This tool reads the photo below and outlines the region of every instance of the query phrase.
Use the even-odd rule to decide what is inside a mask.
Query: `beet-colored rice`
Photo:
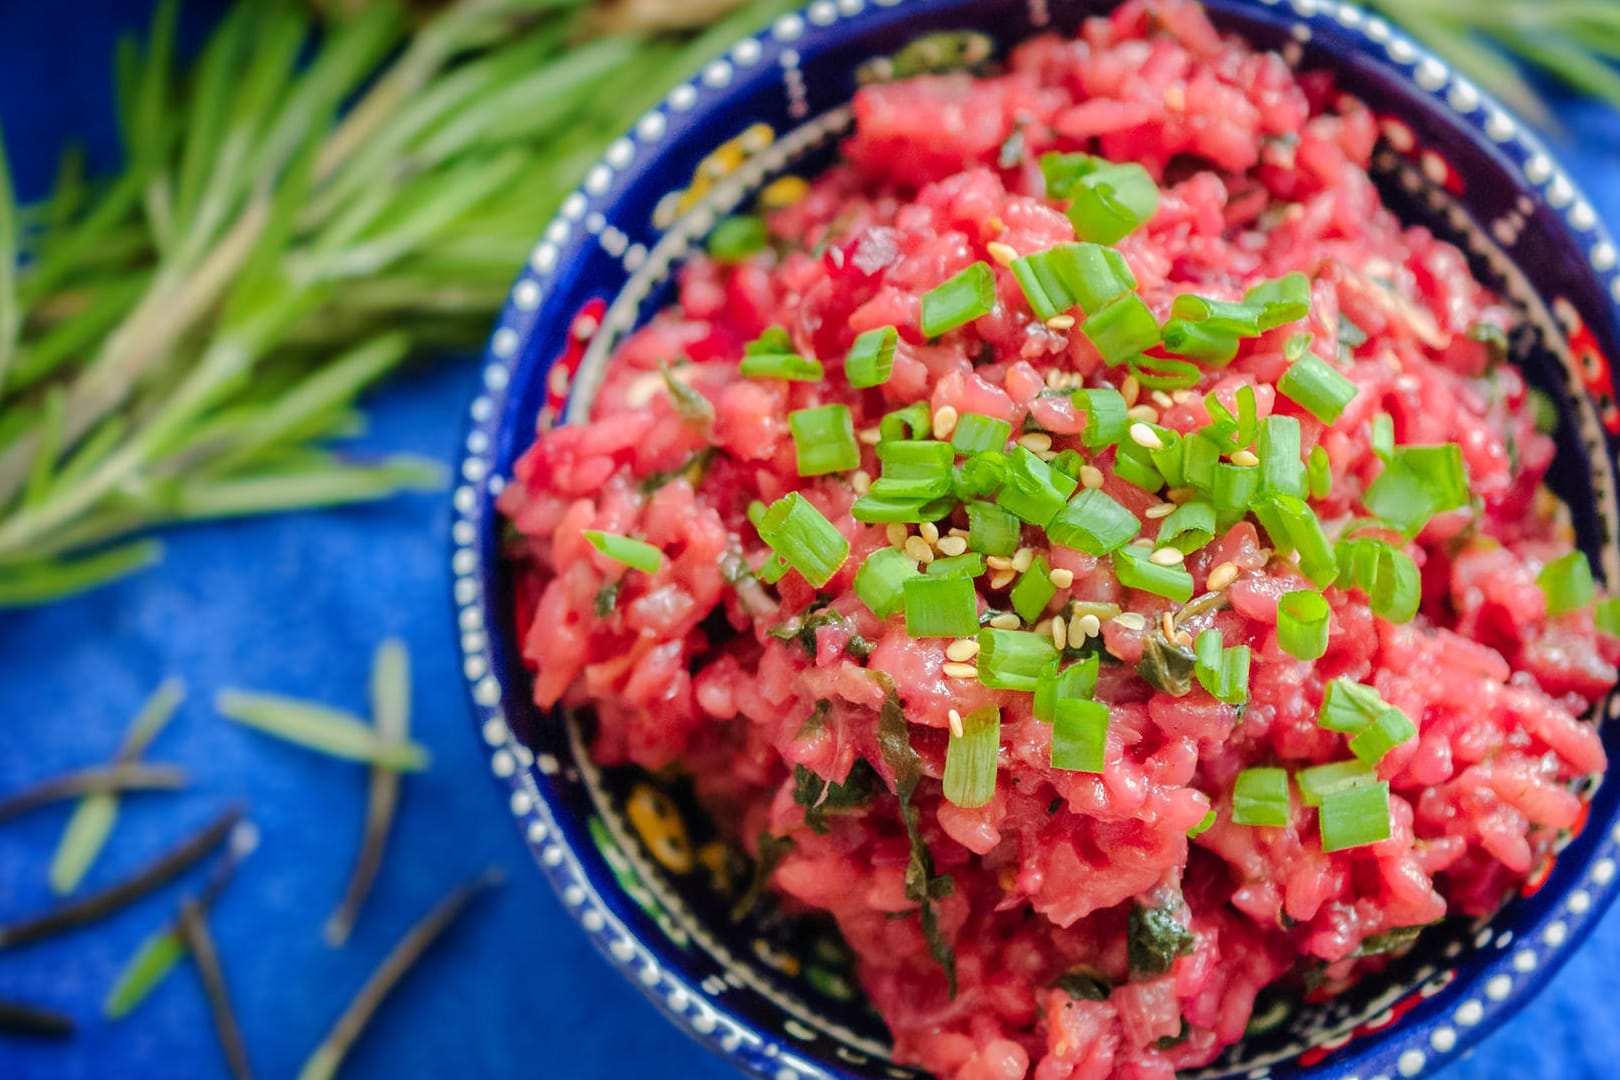
[[[699,256],[682,271],[678,302],[620,348],[587,421],[543,432],[502,497],[528,595],[521,612],[538,704],[591,707],[599,761],[685,769],[716,816],[752,848],[764,833],[793,840],[770,884],[788,905],[830,912],[859,959],[860,982],[893,1031],[897,1059],[958,1080],[1167,1078],[1240,1038],[1262,987],[1309,970],[1331,989],[1383,962],[1357,956],[1369,938],[1497,907],[1581,814],[1569,782],[1606,766],[1595,728],[1579,718],[1615,681],[1620,642],[1595,630],[1591,607],[1549,618],[1537,572],[1572,548],[1567,516],[1541,485],[1554,445],[1536,428],[1521,375],[1495,355],[1483,327],[1508,328],[1513,313],[1475,280],[1458,250],[1385,211],[1367,172],[1376,120],[1323,73],[1294,73],[1280,57],[1219,36],[1193,3],[1131,1],[1072,40],[1043,37],[1019,47],[999,76],[929,75],[863,88],[842,162],[768,219],[774,249],[730,266]],[[1001,418],[1051,434],[1053,449],[1083,448],[1069,387],[1122,385],[1079,329],[1052,329],[1035,319],[1013,274],[997,265],[995,310],[930,342],[919,331],[919,296],[1002,244],[1024,254],[1076,239],[1068,216],[1045,196],[1037,155],[1075,150],[1147,166],[1164,193],[1152,221],[1117,244],[1161,322],[1178,293],[1237,299],[1253,283],[1301,270],[1312,279],[1309,319],[1248,341],[1231,366],[1206,372],[1196,394],[1140,395],[1164,427],[1186,433],[1210,423],[1203,396],[1253,386],[1259,413],[1299,417],[1304,451],[1326,449],[1333,491],[1311,504],[1329,526],[1365,514],[1359,498],[1383,467],[1371,444],[1374,416],[1388,412],[1397,444],[1460,443],[1475,506],[1436,516],[1405,549],[1422,570],[1422,611],[1404,626],[1374,617],[1362,592],[1331,587],[1332,635],[1320,660],[1299,661],[1277,646],[1277,596],[1310,585],[1248,519],[1186,559],[1201,597],[1212,568],[1233,563],[1237,579],[1182,625],[1254,649],[1248,705],[1153,689],[1135,670],[1146,642],[1177,604],[1119,586],[1106,559],[1054,546],[1046,557],[1074,580],[1051,604],[1108,600],[1144,617],[1104,622],[1100,699],[1110,707],[1107,767],[1100,775],[1051,768],[1051,726],[1032,719],[1030,697],[944,674],[946,640],[908,638],[902,616],[878,620],[851,590],[864,557],[892,543],[885,526],[856,523],[848,508],[878,467],[870,440],[861,443],[865,473],[800,478],[787,413],[843,401],[861,433],[912,401]],[[1316,724],[1325,682],[1341,676],[1371,686],[1419,727],[1378,766],[1391,788],[1392,838],[1332,855],[1321,852],[1316,813],[1294,797],[1288,827],[1249,827],[1231,822],[1233,779],[1250,765],[1307,766],[1346,759],[1344,736]],[[798,490],[848,538],[852,556],[822,590],[817,630],[779,639],[819,598],[796,572],[767,587],[752,576],[771,556],[746,513]],[[953,884],[931,903],[960,984],[953,998],[905,881],[910,847],[877,733],[892,684],[924,773],[912,800],[935,873]],[[1360,392],[1330,426],[1275,392],[1289,336],[1339,341],[1342,317],[1366,334],[1339,366]],[[1002,709],[999,785],[988,806],[963,810],[940,796],[949,717],[989,703]],[[795,765],[838,784],[863,760],[889,788],[864,805],[826,813],[813,829],[795,795]],[[828,369],[821,382],[742,378],[742,347],[774,325]],[[856,333],[891,324],[901,331],[890,382],[852,391],[840,367]],[[1153,911],[1190,929],[1191,947],[1158,976],[1131,962],[1132,918]],[[641,537],[666,556],[657,573],[630,572],[586,543],[586,529]],[[1108,493],[1156,528],[1155,497],[1114,475],[1110,450],[1094,457]],[[713,404],[712,422],[682,419],[658,369],[685,358],[678,376]],[[1008,607],[995,570],[976,580],[983,608]],[[1213,805],[1215,825],[1188,840]]]

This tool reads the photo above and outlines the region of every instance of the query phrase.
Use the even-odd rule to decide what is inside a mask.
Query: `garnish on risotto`
[[[901,1060],[959,1080],[1171,1077],[1242,1037],[1259,990],[1283,979],[1331,989],[1373,970],[1439,918],[1491,913],[1581,816],[1572,783],[1606,767],[1587,709],[1615,683],[1620,612],[1598,593],[1560,505],[1541,486],[1554,452],[1532,393],[1499,347],[1515,314],[1474,279],[1458,250],[1387,212],[1368,174],[1375,119],[1329,80],[1218,34],[1194,4],[1129,2],[1069,40],[1041,37],[1016,49],[999,75],[929,74],[861,89],[842,162],[733,234],[752,238],[684,268],[677,303],[621,345],[586,421],[542,432],[501,497],[521,582],[520,622],[538,704],[591,708],[598,760],[684,770],[737,839],[769,853],[768,889],[837,919]]]

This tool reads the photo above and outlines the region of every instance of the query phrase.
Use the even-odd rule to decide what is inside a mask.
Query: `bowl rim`
[[[566,841],[534,775],[554,775],[562,766],[549,755],[536,756],[510,729],[503,704],[509,688],[503,685],[489,638],[488,589],[496,569],[486,555],[494,502],[506,480],[497,470],[498,431],[514,366],[538,328],[537,313],[548,284],[569,270],[558,256],[590,217],[613,208],[615,177],[667,149],[666,131],[682,116],[727,103],[735,71],[768,63],[785,46],[810,51],[835,41],[854,24],[898,10],[957,6],[963,0],[816,0],[740,40],[675,87],[607,150],[542,234],[507,298],[481,360],[482,378],[469,409],[465,448],[452,498],[451,549],[452,597],[471,712],[488,752],[490,768],[526,845],[565,908],[604,957],[685,1033],[726,1060],[765,1080],[836,1080],[849,1074],[804,1057],[792,1043],[760,1028],[660,961],[610,907]],[[1443,120],[1496,150],[1504,170],[1586,258],[1586,268],[1599,285],[1611,326],[1620,327],[1620,256],[1586,196],[1528,125],[1434,54],[1378,15],[1335,0],[1204,0],[1210,8],[1235,13],[1282,12],[1302,42],[1319,26],[1349,35],[1375,66],[1427,98]],[[1559,863],[1564,892],[1528,927],[1487,931],[1477,946],[1493,946],[1497,954],[1475,978],[1479,991],[1445,1016],[1394,1026],[1323,1063],[1319,1074],[1424,1077],[1464,1055],[1538,993],[1588,935],[1620,890],[1619,807],[1589,827],[1606,830],[1577,867]],[[1611,699],[1605,722],[1620,720],[1620,695]],[[915,1069],[896,1068],[895,1077],[916,1076]],[[1269,1075],[1267,1066],[1248,1075]]]

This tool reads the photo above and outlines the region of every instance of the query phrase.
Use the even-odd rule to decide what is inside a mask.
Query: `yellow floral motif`
[[[646,848],[660,864],[673,873],[686,874],[694,869],[696,861],[680,812],[668,795],[648,784],[638,783],[632,790],[626,804],[627,816]]]
[[[775,140],[776,133],[770,125],[760,122],[750,126],[715,149],[700,162],[688,187],[668,193],[660,200],[653,216],[654,226],[664,230],[689,211],[720,182],[737,171],[748,159],[769,147]]]
[[[771,944],[762,938],[753,941],[753,951],[762,963],[791,977],[797,977],[801,970],[801,964],[798,958],[790,954],[776,950]]]

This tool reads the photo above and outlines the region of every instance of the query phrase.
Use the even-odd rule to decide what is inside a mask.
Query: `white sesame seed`
[[[986,562],[988,567],[993,570],[1010,570],[1014,568],[1011,557],[994,555],[987,557]]]
[[[1088,464],[1081,466],[1079,471],[1081,484],[1088,489],[1100,489],[1105,481],[1105,477],[1101,470],[1094,466]]]
[[[1154,551],[1150,557],[1150,561],[1154,564],[1167,567],[1178,566],[1183,563],[1185,556],[1179,549],[1172,547],[1163,547]]]
[[[1035,555],[1034,549],[1027,547],[1020,547],[1013,557],[1012,568],[1019,573],[1027,571],[1032,563]]]
[[[950,730],[952,736],[959,738],[963,737],[964,731],[962,718],[958,710],[953,708],[948,710],[947,716]]]
[[[851,489],[859,496],[864,496],[869,493],[872,481],[870,474],[865,469],[854,471],[850,479]]]
[[[966,540],[960,537],[948,536],[939,539],[935,546],[940,554],[953,557],[963,555],[967,550],[968,546]]]
[[[959,420],[958,410],[951,406],[946,405],[935,411],[932,418],[932,429],[935,439],[942,440],[948,440],[956,428]]]
[[[1162,390],[1153,390],[1150,396],[1152,401],[1161,409],[1169,409],[1174,403],[1170,395]]]
[[[903,549],[906,555],[918,562],[925,565],[932,562],[935,556],[930,546],[920,536],[912,536],[906,540]]]
[[[955,662],[968,662],[978,655],[980,648],[978,641],[973,638],[964,638],[953,641],[946,649],[946,656],[948,660]]]
[[[1193,391],[1188,389],[1175,390],[1171,395],[1171,399],[1174,404],[1184,404],[1192,399],[1195,395]]]
[[[868,445],[877,445],[881,440],[881,432],[877,427],[862,429],[857,433],[858,440],[862,443]]]
[[[1026,449],[1037,453],[1050,450],[1052,445],[1052,439],[1049,434],[1042,432],[1030,432],[1018,438],[1018,444]]]
[[[1151,424],[1156,424],[1159,418],[1157,409],[1149,404],[1139,404],[1127,410],[1127,415],[1130,419]]]
[[[1134,612],[1124,612],[1114,617],[1112,621],[1130,630],[1140,631],[1146,628],[1146,619],[1142,614]]]
[[[1000,241],[992,241],[986,244],[986,251],[997,263],[1004,266],[1009,265],[1018,257],[1018,252],[1012,246]]]
[[[1033,632],[1041,636],[1048,636],[1052,633],[1051,628],[1052,619],[1046,618],[1036,622],[1032,629]]]
[[[965,679],[975,679],[979,672],[975,665],[968,663],[947,662],[942,666],[943,674],[950,678]]]
[[[1246,466],[1250,467],[1259,465],[1259,458],[1251,451],[1245,449],[1233,453],[1230,458],[1232,464],[1240,466]]]
[[[970,536],[969,530],[964,529],[957,527],[953,527],[948,530],[948,536],[956,537],[960,537],[967,540]]]
[[[1071,587],[1074,581],[1074,571],[1064,568],[1050,570],[1049,580],[1054,586],[1060,589],[1067,589]]]
[[[1205,587],[1212,591],[1221,591],[1230,586],[1238,577],[1239,569],[1234,563],[1227,561],[1219,564],[1210,570]]]
[[[1015,613],[1007,612],[1002,612],[991,618],[987,624],[993,628],[1006,630],[1017,629],[1020,625],[1019,617]]]
[[[1120,392],[1128,407],[1134,406],[1139,398],[1141,390],[1140,383],[1136,377],[1128,375],[1122,382],[1120,386]]]
[[[1145,423],[1138,422],[1131,425],[1129,435],[1132,441],[1138,445],[1151,450],[1163,449],[1163,441],[1155,431]]]
[[[1145,518],[1153,521],[1167,517],[1177,509],[1176,503],[1162,502],[1147,508],[1143,513]]]
[[[1048,450],[1036,452],[1036,456],[1044,462],[1049,462],[1053,461],[1060,456],[1059,451],[1049,449]]]
[[[1059,616],[1052,619],[1050,629],[1054,645],[1060,652],[1066,649],[1068,644],[1067,623],[1063,617]]]
[[[1179,505],[1183,504],[1195,498],[1198,493],[1196,489],[1192,487],[1171,488],[1165,492],[1165,497],[1169,502]]]
[[[1065,314],[1058,314],[1046,320],[1045,325],[1051,329],[1061,331],[1068,330],[1074,327],[1077,321],[1073,315]]]
[[[896,522],[886,525],[885,535],[891,547],[903,548],[909,535],[909,530],[905,524]]]
[[[931,545],[935,544],[938,540],[940,535],[937,527],[934,523],[926,522],[919,525],[918,532],[919,536],[927,543]]]
[[[994,590],[998,590],[1003,588],[1012,583],[1016,575],[1012,569],[996,571],[989,579],[989,587]]]
[[[1101,620],[1094,614],[1086,614],[1075,618],[1072,622],[1078,628],[1080,636],[1087,639],[1095,637],[1101,632]],[[1071,629],[1071,637],[1076,636]]]
[[[1161,614],[1160,628],[1163,635],[1166,639],[1173,639],[1176,633],[1176,628],[1173,616],[1170,611],[1166,611]]]

